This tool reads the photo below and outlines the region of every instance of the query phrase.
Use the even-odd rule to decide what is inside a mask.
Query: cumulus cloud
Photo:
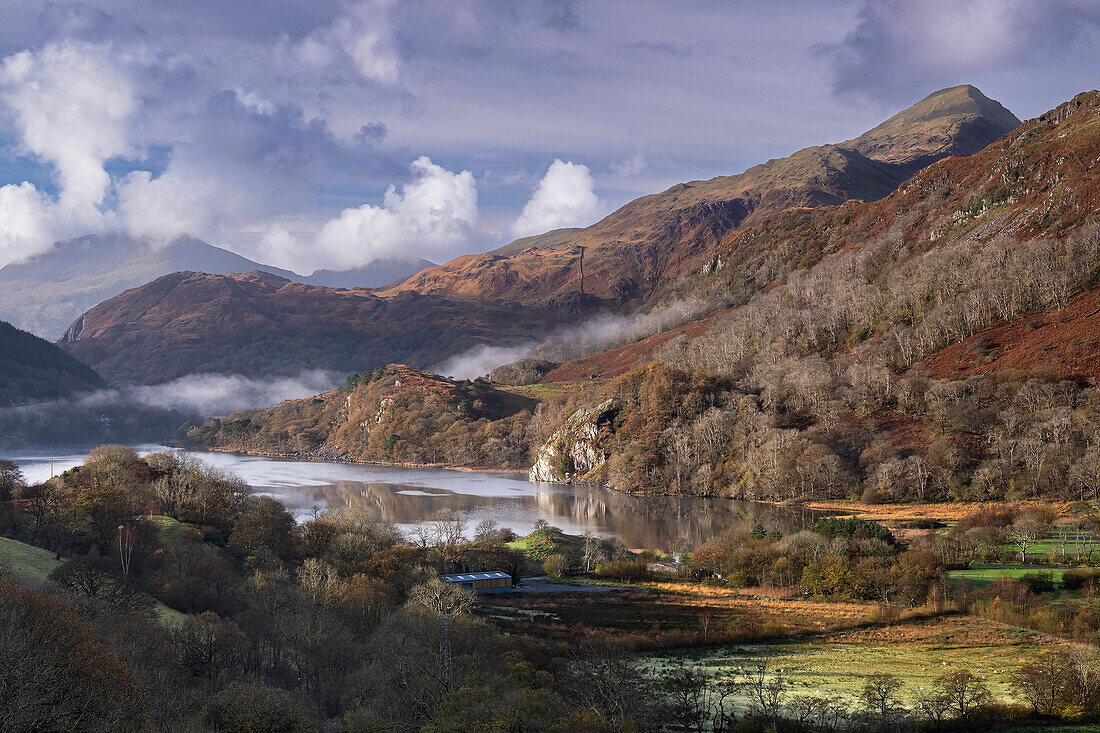
[[[58,203],[64,208],[91,211],[102,202],[111,180],[103,165],[107,159],[131,152],[125,125],[136,107],[134,88],[112,59],[110,46],[71,42],[48,45],[38,52],[24,51],[5,58],[0,66],[0,98],[15,117],[24,149],[56,166],[60,191]]]
[[[246,92],[234,90],[216,93],[198,105],[189,121],[196,138],[175,144],[166,169],[157,176],[146,170],[132,171],[118,185],[118,210],[125,228],[133,235],[167,239],[185,234],[213,238],[234,227],[264,224],[276,211],[290,209],[300,202],[302,181],[312,181],[323,175],[323,170],[344,155],[340,145],[326,125],[320,120],[305,118],[299,108],[277,104],[252,91]]]
[[[1083,32],[1100,24],[1100,9],[1095,4],[1066,0],[924,0],[915,3],[904,0],[866,0],[858,14],[857,26],[839,44],[820,47],[820,51],[831,60],[835,88],[838,92],[863,94],[880,99],[909,99],[913,94],[972,79],[978,74],[1006,66],[1034,63],[1041,58],[1067,50]]]
[[[600,200],[594,191],[594,181],[587,166],[555,159],[512,227],[512,233],[518,237],[540,234],[552,229],[590,224],[602,207]]]
[[[411,164],[412,181],[404,185],[400,193],[394,185],[389,187],[380,206],[368,204],[344,210],[339,216],[325,223],[317,234],[311,252],[316,259],[315,266],[350,268],[365,265],[378,259],[407,254],[413,250],[420,256],[445,259],[455,254],[470,241],[478,222],[477,187],[471,171],[451,172],[422,155]],[[276,233],[268,242],[288,241],[284,231]],[[284,257],[284,253],[272,252],[277,257]]]
[[[50,204],[46,197],[30,183],[25,181],[20,184],[10,184],[0,187],[0,263],[19,260],[47,249],[53,240],[50,231],[46,225]]]
[[[73,41],[49,44],[37,51],[21,51],[0,60],[0,100],[19,134],[18,151],[53,167],[57,184],[57,198],[49,196],[27,181],[0,187],[0,255],[6,262],[45,250],[54,238],[104,227],[111,220],[100,209],[112,182],[104,164],[110,159],[134,151],[128,141],[127,126],[138,104],[132,83],[108,45]]]

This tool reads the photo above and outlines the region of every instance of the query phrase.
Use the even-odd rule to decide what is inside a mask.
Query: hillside
[[[75,359],[57,346],[19,329],[4,321],[0,321],[0,406],[68,396],[78,392],[89,391],[105,387],[105,383],[91,368]]]
[[[210,420],[188,431],[186,438],[201,446],[267,454],[386,463],[443,463],[460,466],[498,466],[524,469],[528,451],[525,428],[537,401],[497,389],[483,381],[457,381],[393,364],[349,378],[343,388],[311,398],[287,401],[267,409]]]
[[[113,381],[153,383],[195,372],[236,372],[251,375],[294,374],[305,368],[350,372],[395,361],[423,369],[480,344],[504,345],[537,338],[554,325],[605,307],[629,309],[661,294],[667,296],[700,272],[718,270],[715,256],[734,233],[791,207],[823,207],[853,198],[878,199],[888,194],[916,168],[935,157],[966,151],[1015,122],[1011,114],[970,86],[940,91],[852,142],[811,148],[753,168],[743,174],[675,186],[664,193],[640,198],[593,226],[582,230],[561,229],[518,241],[492,253],[468,256],[425,270],[381,294],[292,284],[280,277],[179,274],[164,277],[107,300],[78,318],[64,335],[61,345]],[[579,246],[585,246],[585,293],[579,292]],[[317,273],[315,277],[335,278],[338,273]]]
[[[938,161],[881,200],[785,212],[749,230],[731,232],[706,266],[678,284],[683,296],[734,301],[737,305],[621,348],[544,370],[543,383],[509,390],[541,401],[521,431],[538,480],[589,481],[643,493],[720,495],[773,500],[860,497],[866,502],[950,500],[995,501],[1046,497],[1082,501],[1100,496],[1099,391],[1093,384],[1100,343],[1094,336],[1100,275],[1100,190],[1100,91],[1082,94],[968,157]],[[487,433],[520,435],[515,415],[486,424]],[[335,435],[325,421],[314,420],[316,446]],[[405,455],[424,455],[410,439]]]
[[[662,193],[638,198],[589,228],[576,231],[560,230],[529,241],[521,240],[488,254],[463,256],[441,266],[424,270],[398,286],[396,290],[486,298],[505,298],[517,302],[569,309],[601,302],[612,305],[637,304],[667,291],[682,277],[703,265],[732,230],[751,228],[787,209],[834,205],[851,199],[876,200],[885,197],[920,168],[947,156],[972,154],[1020,124],[1006,109],[970,85],[938,91],[861,136],[839,144],[812,147],[754,167],[741,174],[679,184]],[[585,247],[585,293],[603,300],[576,298],[580,286],[580,260],[577,247]]]
[[[258,271],[236,276],[179,272],[125,292],[87,311],[68,330],[59,343],[67,352],[89,364],[114,383],[156,383],[195,373],[236,373],[256,377],[299,374],[303,369],[325,369],[343,375],[398,360],[422,368],[477,344],[500,345],[528,339],[553,325],[554,319],[525,307],[467,302],[408,292],[384,299],[366,290],[342,290],[302,284]]]
[[[332,287],[376,287],[390,284],[432,264],[425,260],[387,260],[349,271],[318,271],[308,277],[259,263],[192,237],[181,237],[162,243],[139,240],[120,234],[97,234],[56,243],[51,249],[22,262],[11,263],[0,269],[0,315],[18,327],[50,340],[58,338],[79,315],[95,305],[128,289],[140,286],[162,276],[181,271],[191,271],[222,274],[262,271],[299,282]]]

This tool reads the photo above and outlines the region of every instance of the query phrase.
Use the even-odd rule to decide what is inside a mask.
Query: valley
[[[1100,309],[1100,92],[1084,92],[1025,123],[970,84],[941,89],[849,141],[808,147],[730,176],[687,182],[632,200],[589,226],[561,226],[437,265],[411,254],[303,278],[185,236],[159,247],[131,238],[79,237],[0,270],[0,311],[43,333],[80,306],[56,344],[0,323],[0,607],[9,657],[38,660],[16,674],[20,730],[40,730],[34,702],[55,689],[96,693],[56,719],[69,723],[94,706],[103,730],[471,731],[737,731],[1010,730],[1055,723],[1087,730],[1100,718],[1100,435],[1096,317]],[[421,185],[434,194],[473,182],[423,158],[400,194],[391,184],[380,205],[344,209],[315,233],[399,226]],[[426,208],[436,237],[455,201]],[[48,676],[53,658],[86,660]],[[302,233],[267,229],[281,247]]]

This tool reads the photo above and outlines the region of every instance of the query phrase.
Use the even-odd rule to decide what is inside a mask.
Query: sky
[[[156,242],[190,234],[259,261],[302,272],[358,267],[379,259],[423,257],[439,262],[555,228],[588,225],[630,200],[683,181],[727,175],[803,147],[851,138],[937,89],[971,82],[1026,120],[1100,83],[1100,3],[1093,0],[749,0],[732,1],[568,0],[111,0],[83,3],[0,0],[0,266],[47,250],[57,240],[95,232],[118,232]]]

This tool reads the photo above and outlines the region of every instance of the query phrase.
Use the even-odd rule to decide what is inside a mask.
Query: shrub
[[[289,733],[304,733],[319,730],[319,726],[307,714],[308,705],[291,693],[266,687],[250,686],[234,683],[217,695],[204,711],[203,722],[213,731],[243,731]]]
[[[1025,585],[1030,593],[1035,594],[1050,592],[1054,590],[1054,584],[1051,572],[1037,572],[1035,573],[1028,573],[1020,577],[1019,581]]]
[[[846,518],[826,517],[815,522],[811,527],[812,531],[826,536],[852,538],[857,532],[864,531],[872,538],[881,540],[891,545],[895,544],[896,540],[890,531],[877,522],[869,520],[854,518]]]
[[[619,560],[598,565],[594,573],[597,577],[622,581],[631,581],[644,580],[648,578],[647,564],[640,560]]]
[[[566,573],[570,566],[569,558],[565,555],[561,553],[554,553],[543,562],[543,569],[552,579],[561,579]]]
[[[1064,571],[1062,578],[1062,583],[1064,588],[1068,590],[1080,590],[1090,583],[1096,584],[1100,579],[1100,569],[1094,568],[1077,568]]]

